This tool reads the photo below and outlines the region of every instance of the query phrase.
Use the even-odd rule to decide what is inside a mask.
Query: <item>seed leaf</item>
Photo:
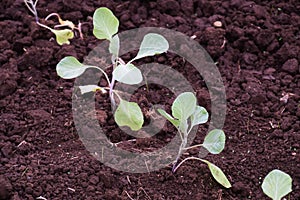
[[[272,199],[275,200],[280,200],[285,196],[292,191],[292,178],[286,173],[282,171],[276,169],[272,171],[271,171],[265,178],[262,184],[262,188],[264,193]]]
[[[187,120],[195,111],[196,107],[196,98],[194,94],[190,92],[183,92],[185,93],[181,93],[174,101],[171,108],[172,110],[172,114],[173,116],[181,121],[183,120]]]
[[[107,8],[103,7],[101,7],[96,10],[93,16],[93,24],[94,26],[93,33],[97,39],[106,39],[111,41],[113,35],[117,33],[118,31],[119,22],[112,12],[112,11]]]
[[[203,147],[205,147],[210,153],[214,154],[218,154],[224,149],[226,136],[225,135],[223,131],[219,129],[215,129],[211,131],[207,135],[204,140]]]
[[[161,35],[153,33],[148,33],[150,34],[145,35],[141,44],[139,51],[137,55],[133,60],[136,60],[144,57],[151,56],[158,54],[164,53],[165,52],[169,49],[169,45],[167,40]]]
[[[86,66],[80,63],[75,57],[71,56],[68,56],[64,58],[57,64],[56,69],[57,73],[61,78],[68,79],[76,78],[77,77],[84,73],[84,71],[90,66]]]
[[[219,183],[226,188],[230,188],[231,186],[230,182],[229,181],[226,176],[220,168],[206,160],[201,160],[204,162],[208,165],[209,168],[211,173],[217,182]]]
[[[124,100],[121,100],[114,115],[115,120],[119,127],[120,126],[127,126],[131,128],[131,130],[136,131],[140,129],[141,129],[142,126],[144,121],[142,112],[140,108],[137,103],[133,102],[129,102]]]
[[[116,80],[123,83],[131,85],[134,84],[139,84],[143,79],[143,77],[141,71],[136,67],[132,64],[129,64],[125,65],[120,65],[115,68],[113,72],[113,75],[115,79]]]
[[[208,120],[209,115],[207,111],[204,107],[198,106],[196,106],[196,110],[195,111],[191,116],[191,127],[195,126],[196,125],[202,124],[207,122]]]
[[[79,86],[80,89],[82,94],[84,94],[90,92],[97,92],[95,91],[100,90],[103,92],[101,93],[106,93],[106,90],[105,89],[100,87],[96,85],[86,85],[82,86]]]
[[[164,117],[169,121],[176,127],[180,126],[179,125],[179,120],[175,119],[164,110],[160,109],[156,110]]]
[[[73,31],[68,29],[58,30],[51,29],[51,30],[56,36],[56,40],[59,45],[67,44],[71,44],[70,43],[69,39],[71,39],[75,36],[74,35]]]

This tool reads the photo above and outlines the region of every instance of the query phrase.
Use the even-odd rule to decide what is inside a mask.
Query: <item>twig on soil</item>
[[[139,197],[140,191],[140,190],[143,191],[147,198],[148,199],[152,200],[151,199],[151,198],[147,193],[142,187],[140,187],[137,192],[137,193]],[[137,200],[139,199],[138,197]]]
[[[75,189],[68,187],[67,189],[73,192],[75,192]]]
[[[28,168],[27,166],[23,172],[22,171],[21,177],[23,177],[28,170]]]
[[[219,190],[218,191],[218,200],[222,200],[222,189],[221,189]]]
[[[127,191],[124,191],[130,200],[136,200],[134,199],[129,195]]]
[[[35,199],[39,200],[48,200],[44,197],[40,196]]]
[[[28,143],[24,140],[18,144],[17,147],[18,149],[21,145],[26,144]]]
[[[225,47],[226,41],[225,37],[224,36],[223,43],[220,48],[223,49]]]
[[[131,185],[131,182],[129,176],[127,174],[127,177],[126,177],[129,184]]]
[[[147,161],[144,161],[147,169],[148,173],[150,173],[150,171],[148,167]]]

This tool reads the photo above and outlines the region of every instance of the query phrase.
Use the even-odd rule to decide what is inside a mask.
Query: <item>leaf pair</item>
[[[145,35],[142,42],[139,50],[137,56],[130,61],[126,64],[125,65],[121,64],[114,69],[113,74],[114,78],[118,81],[127,84],[139,84],[143,79],[143,77],[141,71],[136,67],[132,64],[133,61],[143,57],[152,56],[158,54],[160,54],[167,51],[169,47],[167,40],[162,36],[158,34],[152,33],[148,33],[150,34]],[[114,55],[118,52],[114,52],[118,49],[113,42],[109,43],[114,45],[110,45],[110,50]],[[117,36],[113,37],[116,38]]]
[[[179,95],[174,101],[171,108],[173,117],[165,111],[161,109],[158,109],[158,112],[168,120],[177,128],[186,135],[188,135],[189,129],[190,131],[193,126],[200,124],[206,123],[208,119],[208,113],[205,108],[202,107],[197,105],[197,100],[194,94],[190,92],[184,92]],[[187,123],[190,121],[190,124]]]
[[[105,7],[101,7],[96,10],[93,16],[93,23],[94,27],[93,32],[96,38],[110,40],[109,52],[118,57],[118,53],[120,44],[119,37],[116,35],[118,31],[119,22],[115,15],[109,9]],[[144,38],[139,49],[137,56],[128,63],[130,63],[135,60],[145,57],[163,53],[167,51],[169,47],[167,40],[162,36],[158,34],[152,33],[148,33]]]
[[[149,33],[144,37],[139,49],[137,56],[126,64],[121,64],[116,67],[113,72],[113,77],[118,81],[127,84],[139,84],[143,79],[141,71],[136,67],[132,63],[133,61],[144,57],[151,56],[156,54],[160,54],[167,51],[169,47],[167,40],[162,36],[158,34],[153,33]],[[114,15],[108,8],[102,7],[96,10],[93,17],[93,24],[94,26],[93,33],[97,39],[105,39],[110,42],[109,49],[110,53],[116,57],[118,57],[120,47],[120,43],[118,35],[116,35],[118,31],[119,23],[118,19]]]

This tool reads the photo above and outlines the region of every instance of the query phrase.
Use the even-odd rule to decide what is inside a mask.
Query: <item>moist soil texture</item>
[[[55,12],[74,23],[85,22],[82,26],[83,40],[77,34],[69,45],[60,46],[55,42],[54,35],[46,29],[38,26],[22,0],[2,0],[0,6],[0,184],[0,200],[46,199],[50,200],[85,199],[171,199],[214,199],[218,200],[269,199],[263,193],[261,186],[264,177],[274,169],[279,169],[289,174],[293,180],[292,191],[285,199],[300,200],[300,21],[300,2],[296,0],[285,1],[275,0],[265,1],[251,0],[150,0],[116,1],[72,0],[38,1],[37,8],[41,21],[52,26],[57,22],[55,18],[43,21],[48,14]],[[57,76],[55,66],[63,57],[71,55],[82,61],[89,52],[101,42],[92,35],[92,17],[95,9],[103,6],[110,8],[120,21],[119,32],[141,27],[162,27],[181,32],[197,41],[210,55],[218,67],[226,89],[227,112],[224,130],[227,139],[224,151],[219,155],[208,155],[205,159],[209,160],[221,168],[227,176],[232,185],[229,189],[224,188],[214,180],[206,165],[197,161],[188,161],[181,166],[176,173],[172,173],[170,165],[153,172],[145,173],[132,173],[116,170],[105,165],[99,161],[86,149],[77,133],[72,114],[72,97],[74,80],[64,80]],[[111,142],[121,142],[121,146],[138,152],[149,151],[166,145],[174,136],[176,131],[169,123],[165,123],[161,131],[152,137],[144,133],[137,139],[124,133],[115,123],[111,110],[108,96],[97,92],[96,116]],[[178,56],[167,53],[143,60],[147,62],[156,62],[170,66],[185,76],[196,92],[199,104],[205,107],[210,113],[211,99],[204,81],[193,67]],[[164,104],[169,111],[175,96],[167,89],[154,84],[139,88],[132,97],[142,108],[145,118],[145,124],[149,122],[154,111],[150,109],[153,104]],[[194,143],[201,143],[208,128],[207,124],[199,127]],[[198,156],[197,150],[190,150],[189,155]],[[221,27],[216,27],[215,21],[221,21]],[[125,56],[125,60],[132,58],[133,53]],[[86,128],[86,133],[93,131]]]

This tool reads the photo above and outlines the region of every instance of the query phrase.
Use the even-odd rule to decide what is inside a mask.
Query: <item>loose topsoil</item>
[[[50,1],[40,0],[37,5],[39,14],[42,19],[52,12],[60,13],[63,18],[78,22],[88,22],[83,26],[84,40],[75,36],[70,45],[59,46],[52,38],[52,33],[36,25],[33,16],[29,13],[22,0],[2,0],[0,6],[0,147],[0,199],[47,199],[51,200],[74,199],[213,199],[221,200],[268,199],[261,190],[261,184],[267,173],[274,169],[279,169],[291,175],[293,182],[293,192],[288,195],[287,199],[296,200],[300,199],[300,70],[300,4],[299,0],[281,1],[277,0],[263,1],[230,0],[226,1],[208,0],[174,0],[124,1],[62,0]],[[224,129],[227,137],[225,150],[219,155],[210,155],[206,158],[219,166],[225,173],[234,187],[226,190],[213,179],[206,165],[195,161],[187,161],[174,175],[169,166],[154,172],[139,174],[126,173],[109,168],[98,161],[87,151],[77,135],[72,116],[72,103],[73,81],[60,79],[56,74],[55,66],[64,56],[71,55],[81,60],[100,42],[92,34],[92,24],[91,17],[96,8],[103,6],[110,8],[120,20],[120,31],[141,27],[163,27],[179,31],[189,36],[196,36],[195,40],[205,48],[217,64],[226,88],[227,102],[227,114]],[[197,94],[199,103],[210,111],[210,98],[204,82],[191,65],[185,64],[181,58],[167,54],[145,60],[169,65],[184,75],[191,83]],[[146,113],[151,104],[158,103],[170,106],[175,97],[163,88],[151,84],[147,90],[140,89],[135,98]],[[107,96],[97,94],[97,99],[104,109],[98,113],[100,124],[107,130],[109,139],[116,142],[133,138],[123,134],[113,121]],[[137,149],[153,148],[167,143],[174,135],[174,129],[167,123],[160,133],[149,139],[139,139],[133,146]],[[194,144],[201,143],[207,129],[207,124],[199,128]],[[213,23],[218,20],[222,22],[222,28],[213,27]],[[197,151],[189,151],[191,155],[197,156]]]

